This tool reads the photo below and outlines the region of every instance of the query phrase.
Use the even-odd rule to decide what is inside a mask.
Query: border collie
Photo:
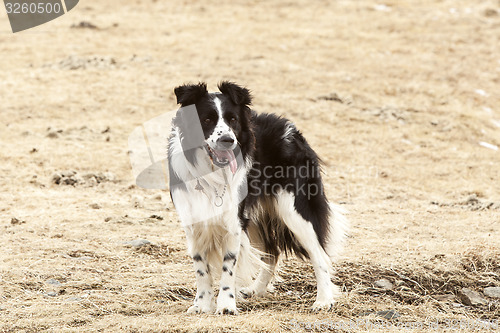
[[[320,159],[291,121],[272,114],[258,114],[250,108],[251,98],[249,90],[234,83],[225,81],[218,84],[219,92],[209,93],[205,83],[182,85],[174,89],[180,107],[173,121],[169,144],[170,194],[186,233],[189,253],[193,260],[197,286],[196,298],[187,313],[237,314],[236,296],[247,297],[264,295],[273,276],[281,253],[293,253],[312,262],[317,282],[317,297],[312,310],[332,309],[340,289],[331,282],[332,267],[331,263],[338,253],[345,235],[346,221],[341,208],[329,204],[323,190],[320,168]],[[220,274],[220,285],[216,305],[212,285],[212,273]],[[249,285],[237,292],[237,277]]]

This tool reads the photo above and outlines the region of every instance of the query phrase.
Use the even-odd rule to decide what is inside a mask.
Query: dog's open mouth
[[[235,174],[237,167],[237,163],[235,155],[233,150],[217,150],[213,149],[207,145],[206,146],[207,150],[213,164],[221,168],[225,168],[228,164],[232,173]]]

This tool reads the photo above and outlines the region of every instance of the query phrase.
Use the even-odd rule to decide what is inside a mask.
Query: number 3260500
[[[60,3],[54,3],[56,4],[48,3],[6,3],[5,6],[6,6],[7,14],[44,14],[59,13],[62,11],[62,7]]]

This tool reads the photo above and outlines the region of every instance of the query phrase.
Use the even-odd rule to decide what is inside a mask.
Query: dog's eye
[[[233,116],[230,120],[230,122],[234,124],[235,123],[237,122],[237,119],[234,117]]]
[[[211,121],[211,119],[209,118],[207,118],[203,121],[207,124],[209,124]]]

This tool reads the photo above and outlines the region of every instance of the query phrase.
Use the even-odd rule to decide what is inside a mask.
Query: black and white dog
[[[291,253],[311,259],[317,280],[317,298],[313,305],[314,310],[331,309],[340,290],[331,281],[331,261],[339,251],[346,232],[346,221],[340,208],[329,204],[323,190],[318,157],[291,121],[272,114],[258,114],[249,108],[251,97],[247,89],[230,82],[221,82],[218,87],[221,92],[209,93],[205,83],[178,86],[175,90],[177,101],[181,106],[174,119],[169,144],[170,193],[186,233],[189,253],[193,258],[197,284],[197,295],[188,313],[215,312],[221,314],[236,314],[236,277],[245,278],[249,286],[238,291],[239,295],[245,297],[265,294],[274,273],[280,253]],[[220,274],[220,286],[216,306],[212,286],[213,271]]]

